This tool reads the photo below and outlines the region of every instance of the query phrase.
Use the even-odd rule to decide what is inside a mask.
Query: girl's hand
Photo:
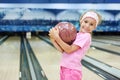
[[[50,28],[49,34],[50,38],[51,38],[55,39],[59,37],[59,29],[55,27],[51,29]]]
[[[55,39],[52,38],[50,33],[52,32],[49,32],[50,39],[55,48],[59,51],[63,53],[64,50],[59,46]],[[51,29],[50,31],[52,31]]]

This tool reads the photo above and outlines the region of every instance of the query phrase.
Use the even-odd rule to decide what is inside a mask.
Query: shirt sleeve
[[[86,33],[82,34],[77,34],[76,40],[72,43],[76,45],[77,45],[82,48],[84,48],[82,47],[86,44],[90,44],[91,40],[91,38],[90,34]]]

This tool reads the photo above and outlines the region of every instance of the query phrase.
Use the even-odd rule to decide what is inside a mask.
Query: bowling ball
[[[60,22],[54,27],[57,27],[59,30],[59,35],[64,42],[70,45],[73,43],[76,38],[77,32],[76,28],[75,27],[72,23],[68,22]]]

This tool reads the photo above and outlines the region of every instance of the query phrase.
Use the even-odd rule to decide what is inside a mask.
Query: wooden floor
[[[20,38],[18,37],[11,37],[6,40],[8,41],[6,41],[1,45],[0,46],[0,80],[19,80],[19,72],[20,68],[19,70],[20,64]],[[30,44],[31,45],[34,52],[40,64],[46,75],[48,79],[49,80],[59,80],[59,64],[61,56],[61,53],[56,50],[56,49],[52,47],[48,44],[41,40],[35,37],[32,37],[30,40],[29,38]],[[113,55],[114,54],[109,54],[106,52],[101,51],[99,50],[93,49],[91,48],[86,55],[88,55],[99,60],[104,62],[108,64],[118,68],[120,69],[120,63],[119,65],[118,61],[120,61],[120,60],[119,56]],[[94,73],[83,66],[83,79],[81,80],[102,80],[104,79]]]
[[[19,80],[19,72],[20,60],[19,62],[20,58],[20,43],[19,38],[12,37],[10,38],[6,41],[6,42],[1,45],[0,46],[0,80]]]
[[[91,48],[87,54],[86,55],[90,56],[98,60],[110,65],[119,69],[120,69],[120,66],[119,62],[120,60],[120,56],[113,54],[109,54],[111,53],[105,52],[100,50],[94,49]]]

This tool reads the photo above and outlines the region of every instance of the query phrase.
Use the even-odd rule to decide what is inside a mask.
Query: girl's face
[[[80,31],[85,32],[91,32],[95,29],[96,25],[96,20],[92,18],[88,17],[86,18],[82,21],[80,22],[81,26]]]

